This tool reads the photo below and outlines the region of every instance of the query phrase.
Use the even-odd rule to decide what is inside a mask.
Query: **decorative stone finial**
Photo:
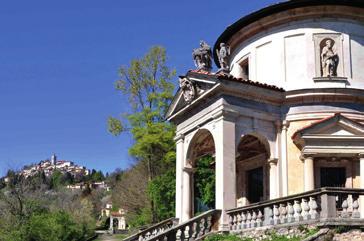
[[[220,43],[220,49],[218,50],[216,50],[220,65],[220,70],[218,71],[222,71],[226,73],[229,73],[228,57],[230,56],[230,46],[224,43]]]
[[[212,67],[212,53],[211,48],[205,41],[201,40],[200,43],[200,47],[196,49],[193,50],[192,54],[194,61],[195,65],[198,69],[199,70],[211,71]]]

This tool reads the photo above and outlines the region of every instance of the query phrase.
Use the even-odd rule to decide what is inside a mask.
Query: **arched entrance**
[[[237,181],[237,192],[238,206],[242,206],[261,201],[269,199],[269,171],[267,161],[270,155],[269,152],[269,144],[265,138],[255,134],[249,134],[242,137],[237,147],[236,163]]]
[[[186,160],[187,160],[185,172],[189,174],[191,195],[190,193],[191,217],[202,212],[215,208],[215,146],[212,134],[207,129],[201,129],[195,134],[190,143]]]

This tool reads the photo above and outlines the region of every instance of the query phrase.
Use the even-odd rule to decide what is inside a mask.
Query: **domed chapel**
[[[294,0],[275,4],[243,17],[228,27],[220,36],[212,48],[204,40],[192,53],[197,68],[180,77],[180,87],[167,113],[167,119],[177,125],[175,141],[177,150],[176,173],[176,217],[182,223],[194,217],[196,213],[194,198],[194,181],[196,162],[205,155],[212,155],[216,182],[215,189],[215,209],[221,210],[219,229],[231,229],[235,219],[243,219],[243,215],[260,216],[262,225],[267,224],[265,203],[276,200],[271,209],[285,210],[286,220],[290,212],[295,212],[295,205],[317,206],[310,218],[330,218],[345,210],[352,218],[364,217],[364,200],[360,191],[364,185],[364,2],[360,0]],[[219,69],[216,73],[211,71],[211,56]],[[333,207],[324,207],[324,202],[335,202]],[[327,201],[319,195],[326,193]],[[232,214],[239,209],[239,217]],[[255,209],[249,213],[249,208],[255,205]],[[274,214],[268,214],[272,219],[274,223]],[[295,200],[296,195],[304,195]],[[262,205],[260,212],[258,204]]]
[[[201,240],[212,232],[228,232],[240,235],[258,235],[258,241],[262,239],[268,229],[277,230],[282,229],[299,230],[313,225],[319,229],[323,227],[344,227],[359,228],[364,226],[364,0],[291,0],[272,5],[243,17],[228,27],[218,38],[213,47],[201,39],[199,47],[191,51],[196,68],[179,77],[179,87],[166,114],[166,119],[176,125],[176,183],[175,216],[141,231],[125,240],[171,241],[176,240]],[[204,186],[211,202],[207,203],[201,195],[201,180],[211,186]],[[213,61],[219,69],[212,72]]]

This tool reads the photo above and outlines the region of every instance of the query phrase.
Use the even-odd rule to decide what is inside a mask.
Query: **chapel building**
[[[364,0],[292,0],[269,6],[242,18],[228,27],[218,38],[211,51],[219,71],[211,72],[208,44],[202,41],[200,48],[193,53],[197,68],[180,77],[180,87],[167,113],[167,119],[177,125],[175,142],[177,151],[176,172],[176,216],[181,224],[196,216],[194,185],[196,163],[202,156],[210,155],[213,159],[211,166],[215,174],[215,209],[220,210],[219,226],[221,230],[230,229],[239,224],[241,228],[254,220],[254,225],[272,224],[277,219],[289,221],[290,216],[312,219],[346,217],[343,213],[353,218],[364,218]],[[334,207],[326,204],[334,201]]]

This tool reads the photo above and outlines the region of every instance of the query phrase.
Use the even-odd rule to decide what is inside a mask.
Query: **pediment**
[[[189,71],[186,76],[179,76],[179,83],[180,85],[170,105],[166,114],[166,119],[167,119],[177,113],[182,109],[189,105],[193,105],[193,102],[198,99],[206,92],[214,86],[217,82],[216,78],[210,78],[205,74],[201,74]]]
[[[309,126],[302,129],[297,132],[296,133],[302,136],[307,135],[329,135],[336,136],[353,135],[351,136],[360,135],[364,135],[364,125],[358,122],[348,118],[340,114],[335,114],[334,116],[324,119],[314,123]]]
[[[337,113],[333,116],[321,120],[313,123],[310,125],[295,132],[292,138],[294,142],[297,146],[301,147],[308,143],[309,140],[315,140],[316,143],[320,142],[324,142],[330,140],[334,141],[335,139],[340,140],[343,142],[360,138],[360,140],[364,140],[364,125],[356,121]]]

